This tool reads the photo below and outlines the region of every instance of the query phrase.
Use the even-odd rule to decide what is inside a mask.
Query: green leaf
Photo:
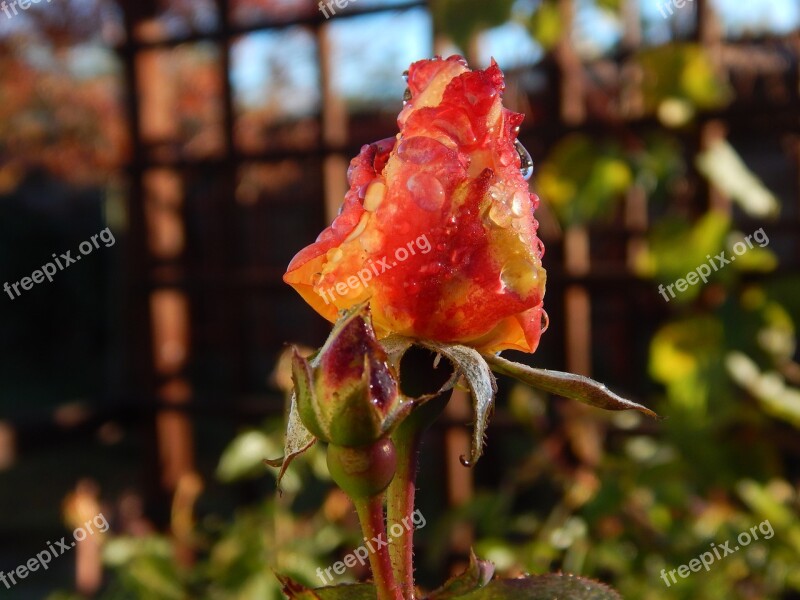
[[[436,34],[444,34],[448,36],[463,50],[468,50],[472,36],[483,30],[505,24],[510,18],[514,0],[492,0],[488,2],[484,0],[438,0],[431,5]]]
[[[598,408],[615,411],[634,409],[654,418],[659,418],[655,412],[641,405],[623,398],[610,391],[606,386],[587,377],[570,373],[534,368],[507,360],[499,356],[489,355],[484,355],[490,366],[495,372],[510,376],[535,388],[576,400]]]
[[[263,476],[263,461],[265,457],[273,456],[280,451],[273,440],[263,432],[254,430],[238,435],[225,450],[220,459],[216,473],[218,480],[227,483],[253,476]]]
[[[376,588],[370,584],[341,585],[314,589],[309,589],[285,576],[277,575],[283,586],[283,592],[289,600],[376,600],[377,596]]]
[[[465,378],[470,388],[475,416],[472,447],[469,460],[462,457],[462,462],[467,466],[474,465],[482,454],[485,433],[492,410],[494,398],[497,391],[496,381],[485,359],[474,348],[458,345],[442,344],[421,339],[418,344],[441,354],[448,358]]]
[[[597,0],[597,6],[602,9],[606,10],[613,13],[618,13],[622,8],[622,0]]]
[[[542,2],[530,18],[529,29],[532,35],[545,50],[550,50],[555,47],[561,37],[563,25],[560,13],[557,4],[551,0],[547,0]]]
[[[775,371],[762,373],[754,361],[744,354],[739,352],[731,352],[726,359],[726,367],[732,379],[751,394],[758,400],[765,412],[789,423],[795,427],[800,428],[800,390],[788,386],[784,377]]]
[[[467,569],[462,573],[452,578],[436,591],[431,594],[426,600],[453,600],[460,598],[471,592],[485,587],[492,579],[494,572],[494,565],[489,561],[478,560],[473,551],[470,551],[470,563]]]
[[[717,188],[733,199],[750,217],[759,218],[777,217],[780,211],[780,203],[775,196],[753,172],[749,169],[735,149],[726,140],[718,140],[704,152],[697,156],[696,163],[698,170]]]
[[[527,578],[496,580],[483,589],[461,596],[461,600],[623,600],[619,594],[604,584],[594,581],[566,574],[549,574],[538,576],[531,576]]]
[[[304,452],[316,442],[316,439],[310,431],[304,425],[300,417],[297,402],[296,394],[293,391],[292,395],[285,439],[284,456],[277,459],[266,459],[264,462],[269,465],[280,469],[278,477],[279,484],[292,460]],[[310,361],[310,365],[314,367],[318,366],[320,361],[320,355],[316,354]]]
[[[636,273],[643,277],[655,277],[665,285],[671,284],[709,262],[709,256],[715,256],[725,249],[725,238],[730,230],[730,218],[721,212],[712,210],[703,215],[697,222],[692,223],[683,219],[665,218],[655,225],[648,236],[649,249],[638,256],[635,266]],[[675,300],[679,302],[689,301],[696,297],[702,288],[701,284],[687,287],[684,292],[676,291],[674,286],[669,292],[668,298],[672,301],[671,294],[675,294]],[[732,271],[712,271],[710,279],[715,280],[733,275]]]
[[[612,215],[618,204],[633,182],[633,171],[619,145],[615,141],[603,142],[582,134],[572,134],[560,140],[540,167],[536,182],[537,191],[557,213],[560,222],[565,226],[580,224]]]
[[[668,126],[683,125],[687,119],[674,119],[668,117],[675,111],[667,108],[685,103],[686,118],[691,118],[695,112],[693,108],[712,109],[725,107],[732,95],[729,86],[716,70],[706,50],[701,45],[686,43],[684,44],[673,44],[647,49],[641,52],[637,59],[644,75],[642,90],[644,98],[645,109],[649,114],[657,113],[663,122]]]
[[[494,580],[485,587],[457,595],[438,596],[434,594],[424,600],[497,600],[623,600],[619,594],[604,584],[595,581],[566,574],[549,574],[517,579]],[[279,576],[283,586],[283,592],[289,600],[375,600],[377,596],[375,588],[370,584],[344,585],[313,589],[308,589],[288,578]]]

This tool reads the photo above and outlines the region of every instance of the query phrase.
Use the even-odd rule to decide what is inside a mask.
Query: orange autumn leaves
[[[542,264],[543,246],[537,235],[538,224],[533,214],[539,199],[529,192],[526,180],[533,163],[516,138],[523,115],[502,108],[503,74],[494,62],[487,70],[470,70],[461,57],[417,61],[409,68],[407,101],[398,118],[399,136],[365,146],[351,164],[348,176],[350,187],[339,215],[314,243],[295,255],[284,278],[318,312],[333,323],[339,311],[369,301],[378,337],[394,334],[446,343],[466,344],[486,353],[512,348],[532,353],[537,348],[545,317],[542,306],[546,277]]]

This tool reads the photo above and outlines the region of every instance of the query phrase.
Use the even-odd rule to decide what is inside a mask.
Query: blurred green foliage
[[[315,587],[321,585],[315,570],[330,566],[337,548],[358,546],[357,529],[332,520],[330,511],[346,516],[350,507],[342,495],[329,496],[330,488],[324,452],[315,447],[294,462],[282,481],[281,494],[268,494],[263,502],[237,510],[231,520],[213,514],[201,520],[187,548],[198,559],[190,566],[180,566],[174,537],[157,534],[142,537],[114,536],[103,545],[103,561],[112,573],[112,581],[98,597],[102,600],[144,599],[175,600],[198,598],[213,600],[282,600],[281,585],[275,573],[280,572],[305,585]],[[217,475],[220,480],[230,484],[277,472],[264,468],[263,457],[280,455],[283,449],[283,422],[275,420],[262,430],[245,431],[233,440],[220,459]],[[81,597],[57,592],[47,600],[70,600]],[[342,581],[354,580],[353,574],[342,577]]]

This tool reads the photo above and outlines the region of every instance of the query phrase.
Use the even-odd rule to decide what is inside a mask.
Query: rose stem
[[[441,413],[446,405],[450,395],[449,391],[429,401],[418,409],[403,422],[394,433],[393,438],[397,454],[397,471],[388,489],[387,512],[387,519],[390,532],[403,531],[399,537],[393,537],[390,547],[391,562],[395,577],[399,584],[404,600],[414,600],[413,540],[414,530],[413,514],[415,502],[416,480],[422,435]]]
[[[392,565],[387,547],[379,543],[373,543],[374,538],[383,542],[388,542],[384,518],[383,499],[383,494],[378,494],[365,498],[353,498],[367,545],[370,550],[369,557],[374,583],[376,587],[378,600],[404,600],[392,570]]]

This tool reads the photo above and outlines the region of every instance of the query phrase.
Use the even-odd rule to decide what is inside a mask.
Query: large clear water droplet
[[[500,279],[503,289],[508,289],[526,298],[539,284],[539,272],[535,265],[529,261],[523,258],[516,258],[509,261],[503,268],[501,272]]]
[[[426,173],[418,173],[411,176],[407,182],[407,188],[416,204],[425,210],[433,212],[441,209],[445,201],[445,191],[443,186],[439,180],[433,175]]]
[[[534,171],[534,164],[529,152],[518,139],[515,142],[515,147],[521,162],[520,170],[523,177],[526,181],[530,179]]]
[[[511,209],[499,199],[492,202],[492,203],[487,215],[491,224],[501,228],[505,228],[511,225],[513,217]]]
[[[326,257],[329,262],[333,263],[337,263],[344,258],[344,254],[343,250],[337,247],[338,248],[332,248],[326,253]]]
[[[518,190],[514,194],[512,198],[511,209],[512,214],[516,217],[521,217],[525,216],[526,212],[526,206],[529,201],[528,195],[522,191]]]

